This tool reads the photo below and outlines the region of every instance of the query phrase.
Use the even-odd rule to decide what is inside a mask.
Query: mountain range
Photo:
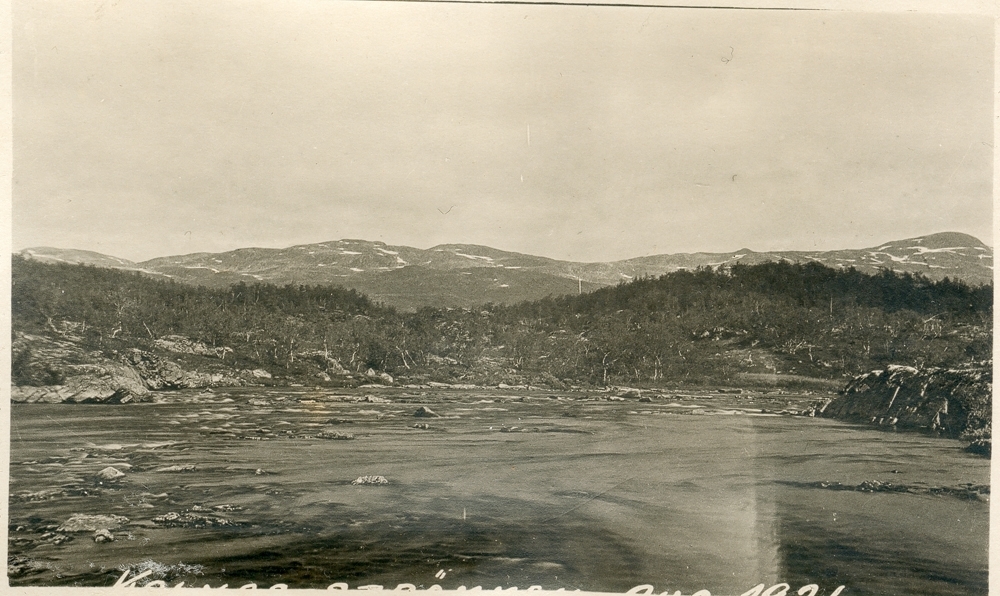
[[[701,266],[722,267],[737,263],[750,264],[783,260],[795,263],[817,262],[830,267],[855,269],[869,273],[884,269],[922,274],[933,280],[948,278],[979,286],[993,281],[993,249],[972,236],[953,231],[888,242],[872,248],[825,251],[780,251],[758,252],[746,248],[728,253],[688,253],[655,255],[610,262],[585,263],[559,260],[468,244],[445,244],[426,249],[388,245],[383,242],[347,239],[281,248],[245,248],[219,253],[200,253],[156,258],[138,263],[90,251],[44,247],[23,249],[20,256],[44,262],[76,263],[132,271],[185,283],[221,288],[239,282],[253,283],[335,285],[356,289],[374,299],[407,311],[423,306],[468,307],[489,302],[512,303],[555,295],[587,291],[643,276],[656,276],[682,269],[693,269]]]

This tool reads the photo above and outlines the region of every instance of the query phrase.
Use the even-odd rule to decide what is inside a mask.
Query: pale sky
[[[599,261],[674,252],[856,248],[939,231],[969,232],[992,246],[993,21],[985,16],[824,12],[317,1],[134,0],[14,0],[14,144],[13,249],[46,246],[92,250],[134,260],[177,254],[357,238],[426,248],[439,243],[474,243],[561,259]]]

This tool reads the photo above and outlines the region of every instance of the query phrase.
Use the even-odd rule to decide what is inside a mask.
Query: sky
[[[469,243],[575,261],[605,261],[652,254],[736,250],[822,250],[876,246],[886,241],[945,231],[967,232],[992,245],[994,22],[982,15],[368,2],[363,1],[13,0],[13,249],[42,246],[90,250],[138,261],[160,256],[254,246],[279,247],[353,237],[424,248],[443,243]]]

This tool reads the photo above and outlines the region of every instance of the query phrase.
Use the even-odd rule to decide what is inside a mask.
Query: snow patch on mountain
[[[472,255],[464,253],[458,252],[456,251],[454,254],[462,257],[474,260],[483,260],[489,262],[493,262],[493,259],[491,257]]]
[[[963,250],[969,250],[969,247],[947,247],[934,249],[921,246],[912,246],[907,248],[918,250],[918,254],[935,253],[945,253],[960,254],[962,257],[961,253],[956,253],[956,251]]]

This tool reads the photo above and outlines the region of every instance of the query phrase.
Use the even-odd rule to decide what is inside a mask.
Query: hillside
[[[34,247],[20,252],[24,257],[45,262],[79,263],[137,272],[220,289],[239,282],[254,283],[333,285],[359,290],[376,300],[410,311],[422,306],[467,307],[493,302],[507,304],[584,291],[642,277],[705,267],[730,267],[737,263],[749,265],[780,261],[795,263],[817,263],[836,268],[852,268],[865,273],[876,273],[882,269],[920,274],[934,281],[948,278],[976,285],[992,282],[993,250],[972,236],[955,233],[943,233],[885,243],[872,248],[814,252],[801,251],[757,252],[747,249],[726,253],[700,253],[657,255],[604,263],[579,263],[504,251],[478,245],[450,244],[421,249],[362,240],[342,240],[277,249],[247,248],[220,253],[202,253],[158,258],[138,263],[86,251]]]
[[[217,289],[152,279],[139,273],[87,266],[45,264],[17,257],[13,260],[12,319],[16,384],[22,386],[58,386],[68,377],[85,376],[97,366],[112,376],[143,365],[148,388],[260,382],[359,383],[369,375],[387,374],[398,382],[445,382],[568,385],[757,384],[820,383],[823,387],[888,364],[955,367],[992,358],[992,289],[885,272],[875,276],[810,264],[769,263],[751,266],[737,265],[726,271],[681,271],[588,292],[507,306],[495,304],[475,309],[422,308],[409,314],[379,305],[353,290],[319,286],[246,284]],[[199,373],[185,378],[184,369]]]
[[[151,269],[143,268],[138,264],[128,260],[91,251],[70,249],[63,249],[48,247],[37,247],[23,250],[19,253],[22,257],[44,263],[59,264],[76,264],[89,265],[97,267],[139,272],[154,276],[162,275]]]

